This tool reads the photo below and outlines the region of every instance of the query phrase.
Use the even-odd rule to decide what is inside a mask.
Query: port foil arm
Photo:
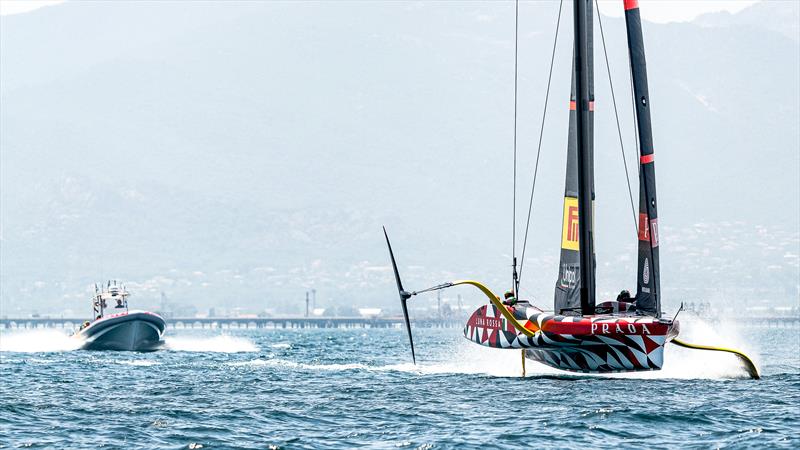
[[[500,300],[498,296],[493,293],[490,289],[481,283],[473,280],[460,280],[452,282],[452,286],[461,285],[471,285],[477,288],[487,296],[490,301],[513,326],[516,330],[525,335],[531,337],[535,334],[535,332],[524,327]]]

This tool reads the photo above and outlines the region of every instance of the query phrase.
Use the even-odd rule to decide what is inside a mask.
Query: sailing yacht
[[[412,351],[412,359],[416,362],[406,302],[414,295],[460,285],[471,285],[484,292],[490,303],[478,308],[468,319],[462,332],[467,339],[480,345],[500,349],[516,349],[522,353],[523,374],[526,360],[532,360],[560,370],[585,373],[604,373],[660,370],[664,364],[664,349],[668,342],[694,349],[731,352],[741,359],[750,377],[759,378],[757,368],[747,356],[735,350],[689,344],[678,339],[680,327],[677,317],[665,317],[662,306],[659,253],[659,240],[655,166],[648,86],[641,18],[637,0],[622,0],[627,31],[627,39],[639,150],[639,186],[637,287],[634,297],[623,290],[616,300],[598,302],[596,298],[593,205],[595,197],[593,139],[594,124],[593,15],[591,0],[573,0],[574,35],[572,85],[570,99],[569,130],[559,272],[555,285],[553,310],[546,310],[525,302],[504,302],[485,285],[473,280],[454,281],[418,291],[404,291],[389,239],[384,228]],[[519,291],[516,256],[513,258],[513,291],[510,296],[516,298]]]

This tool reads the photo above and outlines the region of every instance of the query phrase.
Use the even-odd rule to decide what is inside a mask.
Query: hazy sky
[[[0,0],[0,15],[9,15],[23,13],[35,10],[44,6],[61,3],[64,1],[62,0]]]
[[[680,21],[689,21],[704,13],[724,11],[735,13],[759,1],[760,0],[641,0],[642,14],[646,20],[662,23]],[[63,2],[65,0],[0,0],[0,15],[8,15],[28,12],[46,6]],[[613,16],[623,15],[622,0],[600,0],[600,8],[603,14]]]
[[[56,312],[67,306],[81,312],[93,282],[107,276],[125,280],[136,294],[138,307],[159,308],[161,291],[182,305],[300,308],[306,289],[318,289],[321,305],[398,307],[380,227],[387,225],[400,253],[408,286],[422,287],[470,274],[501,290],[507,285],[511,227],[511,149],[513,145],[513,0],[477,2],[444,0],[426,3],[384,0],[369,8],[366,2],[307,2],[305,6],[287,1],[231,2],[66,0],[74,2],[2,19],[2,140],[0,184],[3,237],[0,307]],[[798,166],[797,1],[771,0],[748,6],[739,2],[735,18],[707,21],[715,26],[650,24],[646,36],[655,108],[653,124],[658,140],[662,213],[671,243],[662,249],[664,280],[672,279],[670,301],[686,298],[749,302],[747,292],[788,302],[797,285],[797,176],[784,169]],[[606,74],[598,74],[597,98],[606,109],[596,117],[597,176],[600,199],[597,210],[599,294],[608,299],[633,282],[637,249],[620,150]],[[527,292],[539,299],[552,298],[560,248],[568,115],[565,102],[554,102],[547,120],[526,271]],[[547,37],[558,2],[525,3],[526,33],[520,67],[518,225],[523,225],[535,159],[551,43]],[[607,33],[613,75],[628,84],[625,25],[618,21]],[[569,93],[570,39],[560,39],[551,92]],[[655,2],[641,4],[645,11],[663,10],[660,5],[707,11],[726,3]],[[635,149],[635,124],[630,108],[619,109],[625,148]],[[603,1],[602,8],[622,9],[622,0]],[[626,157],[635,174],[635,150]],[[760,20],[772,14],[787,20]]]

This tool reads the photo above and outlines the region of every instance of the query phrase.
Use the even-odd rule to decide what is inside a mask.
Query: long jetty
[[[403,326],[403,317],[317,317],[287,316],[285,317],[215,317],[193,318],[165,318],[168,329],[285,329],[308,328],[397,328]],[[87,319],[81,318],[32,317],[30,318],[0,318],[0,329],[71,328],[76,328]],[[412,321],[415,327],[430,328],[444,328],[463,327],[463,320],[435,319],[416,319]]]
[[[403,328],[403,318],[398,316],[378,317],[317,317],[287,316],[285,317],[239,317],[165,318],[168,329],[288,329],[311,328]],[[87,318],[65,318],[45,317],[11,318],[2,317],[0,321],[0,329],[62,328],[67,329],[77,328]],[[743,327],[789,328],[800,328],[800,316],[775,316],[749,317],[739,322]],[[420,328],[458,328],[463,327],[465,319],[450,319],[424,318],[412,320],[413,326]],[[720,319],[708,318],[704,320],[714,323]]]

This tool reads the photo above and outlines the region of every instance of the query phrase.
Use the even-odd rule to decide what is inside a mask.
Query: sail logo
[[[650,237],[648,223],[649,222],[647,214],[643,213],[639,214],[638,238],[642,241],[649,241]]]
[[[564,210],[562,237],[562,249],[577,251],[579,250],[579,224],[578,201],[577,197],[564,197]]]
[[[649,266],[649,262],[648,258],[645,258],[643,267],[642,280],[643,284],[649,284],[650,274]]]
[[[653,248],[659,246],[658,237],[658,218],[650,220],[647,214],[643,213],[639,213],[638,237],[640,241],[650,241]]]
[[[568,208],[568,216],[567,239],[570,241],[578,241],[579,232],[578,213],[578,208],[572,206]]]
[[[578,272],[579,266],[576,264],[561,264],[561,275],[559,279],[560,286],[564,288],[572,288],[578,285]]]
[[[659,244],[658,223],[658,219],[656,218],[657,219],[653,219],[650,221],[651,235],[651,247],[656,248]]]

